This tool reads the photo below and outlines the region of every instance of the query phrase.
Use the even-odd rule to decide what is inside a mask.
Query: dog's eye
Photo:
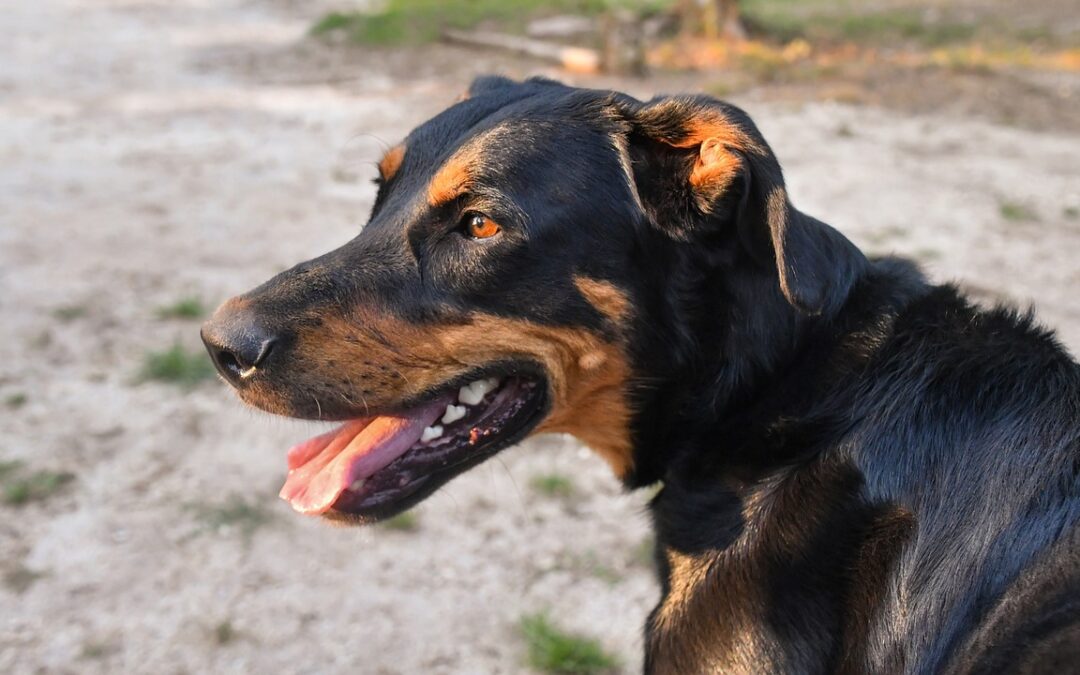
[[[487,239],[495,236],[501,231],[501,227],[494,221],[485,215],[476,213],[472,213],[465,216],[464,220],[465,232],[471,237],[475,239]]]

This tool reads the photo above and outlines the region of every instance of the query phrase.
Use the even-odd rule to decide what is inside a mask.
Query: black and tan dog
[[[1080,671],[1080,369],[1047,332],[1008,309],[975,309],[951,287],[929,285],[910,264],[894,259],[869,260],[837,231],[791,207],[777,160],[745,113],[704,96],[639,101],[617,93],[575,89],[548,81],[477,80],[466,98],[418,128],[380,162],[381,184],[369,223],[353,241],[226,303],[203,330],[218,369],[248,403],[282,415],[346,422],[339,429],[292,449],[283,495],[298,511],[366,523],[408,509],[454,476],[533,432],[568,431],[597,451],[629,488],[664,483],[651,505],[663,597],[646,622],[646,672],[959,673]]]

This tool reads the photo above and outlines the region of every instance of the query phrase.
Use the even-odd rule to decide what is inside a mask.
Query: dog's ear
[[[781,292],[793,306],[808,314],[831,313],[840,307],[867,262],[859,250],[836,230],[796,210],[789,201],[779,163],[748,116],[737,108],[706,97],[671,97],[643,103],[621,96],[613,101],[629,128],[627,149],[638,194],[651,220],[675,239],[699,243],[720,232],[733,231],[753,258],[777,270]]]
[[[468,98],[502,89],[511,89],[520,86],[520,83],[505,77],[496,75],[488,75],[486,76],[479,76],[475,78],[462,98]]]
[[[502,91],[509,92],[516,90],[532,93],[545,87],[566,87],[561,82],[537,76],[519,82],[503,76],[495,75],[477,76],[470,85],[467,91],[458,98],[461,100]]]

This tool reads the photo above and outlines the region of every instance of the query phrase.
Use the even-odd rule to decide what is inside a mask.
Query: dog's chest
[[[716,561],[667,549],[661,552],[666,570],[666,593],[650,618],[649,641],[649,672],[658,674],[679,673],[754,673],[777,672],[779,664],[769,650],[777,638],[769,630],[763,615],[764,605],[762,589],[751,568],[742,573],[728,565],[717,565]]]
[[[664,594],[651,616],[647,632],[649,673],[695,673],[836,672],[862,660],[872,618],[880,607],[884,576],[908,530],[908,521],[885,509],[867,504],[861,495],[858,478],[847,465],[816,463],[752,482],[719,479],[710,486],[697,479],[688,487],[669,484],[653,504],[658,543],[658,566]]]

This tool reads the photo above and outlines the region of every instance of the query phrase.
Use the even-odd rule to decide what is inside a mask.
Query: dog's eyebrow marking
[[[378,163],[378,169],[383,182],[391,180],[400,168],[405,156],[406,148],[405,144],[401,143],[387,150]]]
[[[429,184],[427,197],[429,206],[436,207],[449,203],[470,189],[474,181],[475,169],[480,165],[484,149],[490,141],[495,140],[512,130],[504,124],[490,129],[469,140],[452,155],[437,171]]]
[[[472,168],[479,161],[480,153],[478,147],[472,145],[454,154],[438,171],[433,177],[428,188],[428,204],[434,207],[449,203],[468,190],[472,182]]]

